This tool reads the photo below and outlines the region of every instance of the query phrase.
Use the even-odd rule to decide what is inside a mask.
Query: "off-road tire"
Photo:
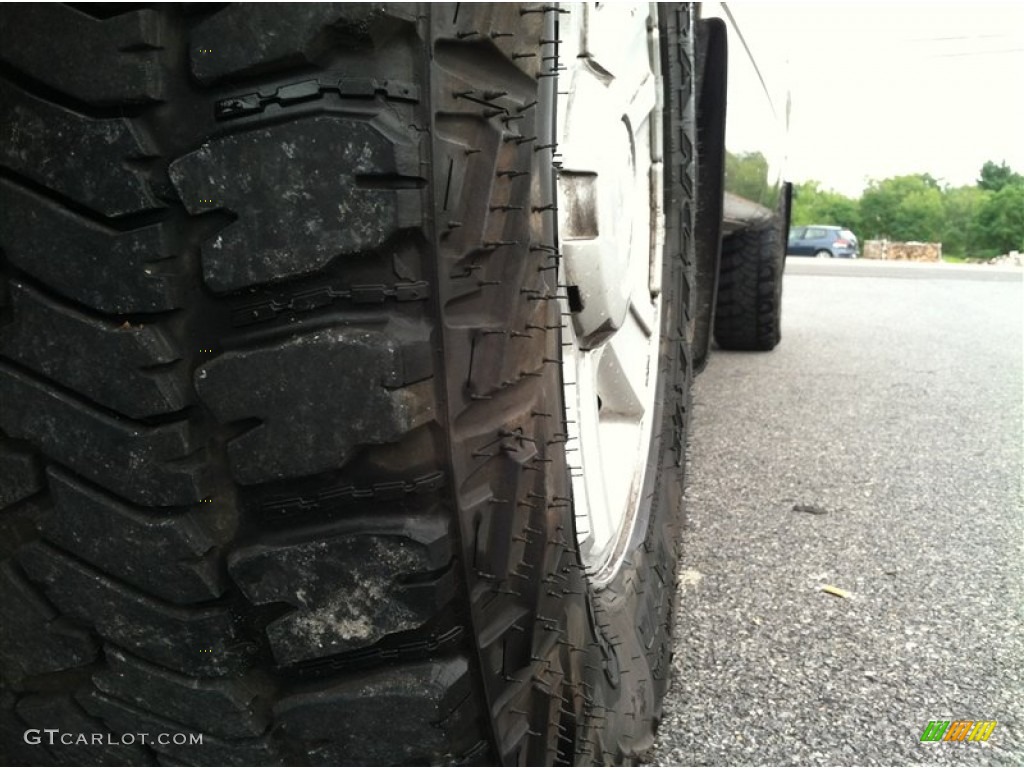
[[[787,184],[783,189],[776,214],[767,223],[744,229],[723,238],[714,326],[714,338],[721,349],[740,351],[771,351],[781,342],[782,296],[789,214],[789,196]]]
[[[693,278],[693,8],[660,5],[666,89],[666,241],[659,409],[633,553],[608,587],[595,591],[579,561],[567,464],[560,362],[563,301],[559,286],[552,116],[558,69],[555,4],[349,5],[3,5],[0,9],[0,554],[0,763],[102,765],[461,764],[620,763],[650,745],[669,679],[691,362],[686,335]],[[159,741],[160,734],[202,734],[202,744]]]

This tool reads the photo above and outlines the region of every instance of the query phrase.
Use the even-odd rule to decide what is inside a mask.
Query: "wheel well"
[[[695,371],[702,369],[707,359],[713,325],[721,251],[725,158],[726,99],[728,50],[726,27],[721,19],[714,18],[700,20],[697,38],[697,184],[695,226],[696,262],[696,290],[695,325],[693,345]]]

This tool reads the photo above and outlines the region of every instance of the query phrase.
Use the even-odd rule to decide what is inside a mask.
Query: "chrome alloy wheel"
[[[567,451],[572,472],[577,535],[584,562],[598,588],[612,579],[626,555],[639,517],[641,491],[648,462],[659,362],[662,256],[664,243],[661,58],[656,4],[570,3],[560,20],[560,60],[567,67],[560,80],[558,108],[560,249],[563,255],[560,283],[566,286],[563,313],[563,369],[567,422]]]

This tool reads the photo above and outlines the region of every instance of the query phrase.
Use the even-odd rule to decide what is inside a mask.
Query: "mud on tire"
[[[7,5],[0,9],[0,545],[0,717],[3,760],[27,764],[156,765],[619,763],[650,744],[668,682],[691,363],[687,333],[693,278],[693,9],[662,4],[667,223],[659,412],[634,552],[609,586],[596,591],[579,561],[565,450],[553,145],[558,9],[550,4],[441,5],[339,4],[139,6]],[[104,735],[103,744],[29,742],[28,729]],[[155,742],[160,733],[202,733],[202,745]]]

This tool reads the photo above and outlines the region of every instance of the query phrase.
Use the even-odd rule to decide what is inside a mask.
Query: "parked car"
[[[812,226],[792,227],[789,231],[788,245],[787,250],[789,255],[803,255],[821,258],[859,258],[859,246],[856,236],[851,230],[837,226],[810,225]]]
[[[523,765],[632,764],[651,743],[670,678],[691,383],[711,347],[767,351],[777,345],[790,192],[781,175],[787,94],[759,70],[731,9],[714,4],[508,3],[0,4],[0,614],[0,765]],[[750,166],[728,173],[727,152]]]

